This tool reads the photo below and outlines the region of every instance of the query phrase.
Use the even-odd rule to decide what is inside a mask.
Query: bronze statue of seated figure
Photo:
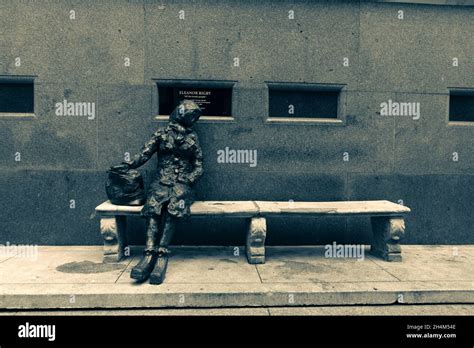
[[[146,242],[143,258],[131,271],[131,277],[141,283],[150,277],[150,284],[161,284],[165,276],[168,260],[168,246],[171,240],[177,219],[190,215],[190,207],[193,202],[193,191],[192,186],[203,173],[202,165],[203,161],[202,152],[196,132],[192,128],[193,124],[200,118],[202,112],[198,105],[192,101],[184,100],[175,108],[169,118],[169,123],[166,127],[157,130],[143,147],[139,153],[130,160],[121,164],[132,169],[140,167],[156,153],[158,158],[157,174],[152,183],[147,193],[146,202],[141,213],[147,219]]]

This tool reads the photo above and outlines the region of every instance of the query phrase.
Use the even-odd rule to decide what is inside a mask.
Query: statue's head
[[[183,100],[174,110],[170,116],[170,121],[177,123],[185,127],[190,127],[199,119],[202,114],[202,112],[198,105],[194,102],[189,100]]]

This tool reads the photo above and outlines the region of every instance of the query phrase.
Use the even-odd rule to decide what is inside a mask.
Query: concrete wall
[[[108,166],[121,162],[124,152],[136,152],[156,127],[165,124],[152,120],[157,112],[153,79],[235,80],[234,122],[200,122],[197,127],[204,150],[206,172],[197,187],[199,198],[221,200],[354,200],[377,199],[401,200],[413,210],[408,218],[406,243],[435,244],[474,244],[472,207],[474,199],[474,126],[451,126],[447,124],[448,87],[474,87],[473,61],[474,53],[474,7],[379,3],[360,1],[133,1],[36,1],[2,0],[0,4],[0,75],[35,75],[35,120],[0,119],[0,242],[54,244],[101,244],[97,221],[93,215],[94,207],[105,199],[104,184]],[[265,81],[346,84],[345,124],[341,126],[314,124],[267,124],[268,96]],[[316,244],[330,242],[370,242],[370,227],[366,218],[287,219],[276,218],[269,221],[268,244]],[[195,219],[181,224],[174,243],[243,244],[245,229],[242,220]],[[421,119],[379,116],[380,104],[388,99],[421,103]],[[55,116],[54,104],[63,100],[97,103],[96,119]],[[218,164],[216,151],[227,146],[234,149],[257,149],[258,165],[254,168],[241,164]],[[132,220],[132,242],[140,242],[143,222]],[[152,162],[144,171],[149,180],[154,166]],[[240,67],[232,67],[234,57],[240,58]],[[295,20],[288,19],[288,10],[295,10]],[[459,58],[459,67],[452,67],[452,57]],[[21,152],[21,162],[14,161],[15,152]],[[343,57],[349,57],[349,67],[343,67]],[[185,21],[178,18],[180,9],[185,11]],[[404,20],[397,19],[399,9],[404,11]],[[349,152],[350,161],[343,161],[343,152]],[[453,151],[460,155],[457,163],[452,160]],[[21,57],[21,67],[15,66],[15,57]],[[124,66],[124,57],[130,58],[130,67]],[[76,202],[75,210],[69,207],[71,198]],[[69,18],[71,9],[75,11],[75,20]]]

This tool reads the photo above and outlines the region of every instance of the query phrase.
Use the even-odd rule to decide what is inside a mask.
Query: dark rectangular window
[[[449,109],[449,120],[452,121],[470,122],[474,122],[474,90],[450,90]]]
[[[175,86],[171,85],[162,85],[158,84],[159,104],[159,115],[169,115],[181,101],[185,99],[195,101],[203,111],[203,116],[218,116],[231,117],[232,103],[232,87],[218,87],[210,85],[208,86],[201,84],[198,86],[194,84],[187,85],[185,84],[180,84]]]
[[[340,88],[323,88],[319,89],[313,86],[306,86],[302,87],[297,85],[294,86],[276,85],[269,84],[269,117],[302,118],[322,118],[337,119],[338,115],[338,108]]]
[[[0,113],[34,113],[34,87],[33,82],[17,81],[0,81]]]

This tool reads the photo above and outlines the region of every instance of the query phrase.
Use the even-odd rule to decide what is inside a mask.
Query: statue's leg
[[[150,276],[150,284],[161,284],[164,280],[166,272],[168,261],[168,247],[170,243],[174,233],[176,222],[176,218],[167,212],[165,212],[162,217],[163,221],[163,232],[160,240],[158,252],[158,258],[152,272]]]
[[[152,216],[147,219],[146,245],[143,257],[140,261],[136,266],[132,268],[131,274],[131,278],[135,279],[138,281],[143,281],[147,279],[152,271],[157,259],[157,253],[156,242],[157,236],[159,232],[159,224],[158,217]]]
[[[171,215],[167,212],[163,215],[164,222],[163,220],[163,231],[159,244],[159,251],[163,251],[163,253],[167,253],[168,251],[167,249],[170,243],[173,236],[175,230],[175,226],[177,218]]]
[[[159,231],[159,217],[151,217],[146,220],[148,221],[146,233],[146,238],[145,251],[157,251],[156,245],[156,241],[158,237]]]

